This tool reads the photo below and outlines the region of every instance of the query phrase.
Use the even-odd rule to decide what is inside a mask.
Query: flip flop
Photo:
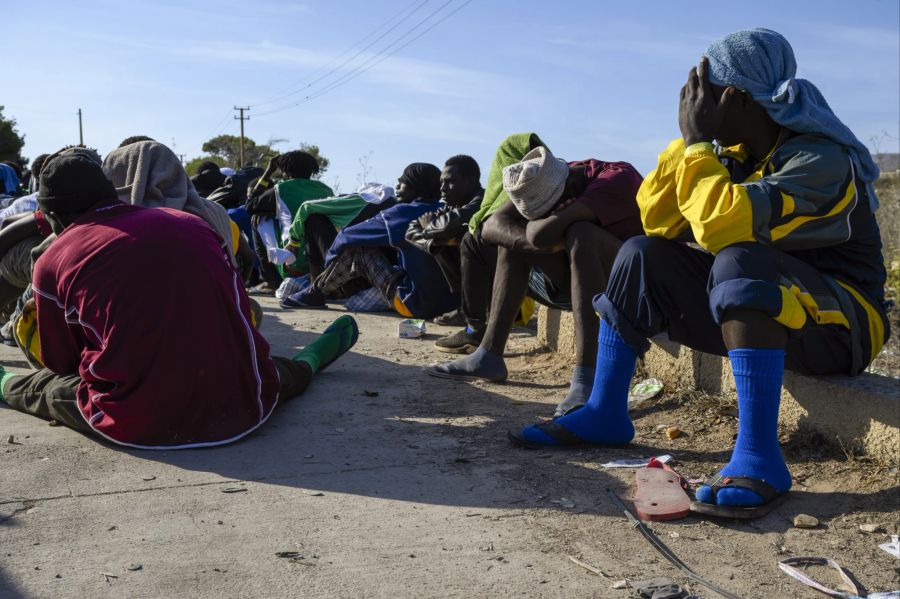
[[[440,365],[422,367],[425,373],[431,376],[439,378],[471,382],[478,381],[483,381],[495,383],[501,383],[506,380],[505,378],[497,380],[481,376],[461,373],[453,373],[439,370]]]
[[[641,520],[661,521],[685,518],[690,512],[691,500],[682,486],[683,478],[670,468],[654,467],[645,467],[636,470],[636,489],[633,501],[637,513]]]
[[[714,517],[744,519],[753,519],[765,516],[787,499],[789,491],[780,493],[772,486],[764,481],[747,477],[728,477],[718,474],[704,483],[704,484],[712,488],[714,500],[719,490],[726,487],[747,489],[760,495],[765,500],[763,504],[756,506],[727,506],[697,501],[692,501],[690,505],[690,512]]]
[[[555,421],[550,421],[532,425],[559,443],[555,444],[543,444],[527,440],[520,430],[508,430],[508,438],[513,444],[526,449],[556,449],[579,448],[603,448],[622,447],[626,445],[616,444],[602,444],[590,442],[585,440],[575,433],[567,429]]]

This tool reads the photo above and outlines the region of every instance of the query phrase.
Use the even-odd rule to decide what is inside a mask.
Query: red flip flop
[[[684,518],[690,513],[691,499],[684,490],[682,477],[670,468],[664,468],[651,466],[636,470],[636,489],[633,502],[639,518],[650,521],[663,521]]]

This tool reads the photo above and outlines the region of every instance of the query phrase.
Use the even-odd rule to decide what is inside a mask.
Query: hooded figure
[[[103,171],[115,186],[120,200],[130,204],[151,207],[167,207],[190,213],[203,219],[213,228],[227,246],[230,257],[234,255],[232,232],[229,218],[224,208],[199,196],[176,155],[167,147],[155,141],[144,141],[131,144],[117,149],[108,154],[103,162]]]

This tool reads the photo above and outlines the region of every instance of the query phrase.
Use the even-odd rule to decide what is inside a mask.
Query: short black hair
[[[282,172],[290,178],[305,178],[307,179],[320,172],[320,166],[317,160],[310,153],[300,150],[287,152],[276,157],[277,163]]]
[[[138,135],[125,138],[117,147],[120,148],[136,143],[146,141],[150,141],[155,142],[156,140],[148,136],[144,135]]]
[[[32,177],[36,180],[39,180],[41,170],[45,161],[49,156],[49,154],[43,153],[34,158],[30,168]]]
[[[470,156],[461,154],[450,157],[445,163],[445,167],[456,167],[462,175],[473,179],[479,182],[481,174],[479,164]]]

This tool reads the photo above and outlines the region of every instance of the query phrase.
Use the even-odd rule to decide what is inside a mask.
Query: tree
[[[16,128],[16,123],[15,119],[8,119],[4,118],[2,113],[5,107],[0,106],[0,161],[7,160],[13,160],[24,166],[29,161],[21,155],[21,150],[25,144],[24,135],[20,135]]]
[[[240,164],[240,137],[232,135],[220,135],[207,141],[202,146],[202,150],[208,155],[195,158],[187,162],[186,169],[191,176],[200,164],[208,159],[222,166],[238,169]],[[258,144],[250,138],[244,137],[244,165],[254,165],[264,167],[271,158],[280,154],[273,146],[288,140],[274,139],[265,144]],[[315,178],[321,178],[331,162],[320,153],[319,147],[313,144],[301,143],[299,149],[310,153],[316,158],[320,165],[320,172]]]

